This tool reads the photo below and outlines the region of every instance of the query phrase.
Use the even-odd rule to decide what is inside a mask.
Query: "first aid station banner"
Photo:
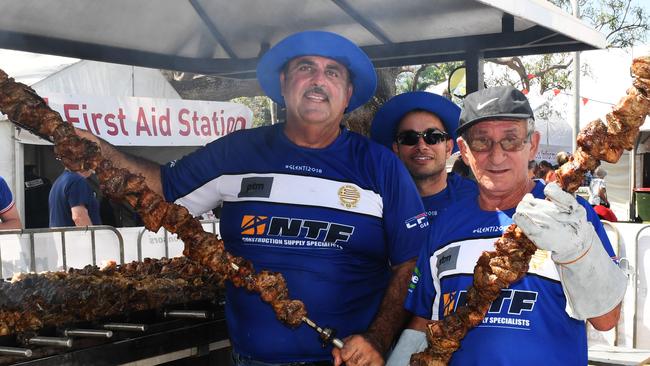
[[[50,107],[60,113],[63,120],[78,128],[87,130],[113,144],[119,146],[202,146],[216,139],[238,130],[252,128],[253,113],[247,106],[238,103],[137,97],[111,97],[63,94],[48,94],[45,99]]]

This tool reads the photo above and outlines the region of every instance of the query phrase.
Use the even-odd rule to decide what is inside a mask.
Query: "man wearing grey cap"
[[[525,96],[513,87],[501,86],[478,91],[467,96],[461,114],[457,141],[464,161],[469,165],[477,180],[479,193],[453,205],[437,219],[428,248],[422,251],[418,260],[405,306],[415,317],[403,334],[388,362],[389,365],[406,365],[412,353],[422,351],[426,346],[425,331],[428,321],[441,319],[466,303],[467,289],[472,283],[474,266],[482,252],[494,250],[494,243],[511,223],[515,222],[539,248],[530,262],[527,275],[501,291],[501,295],[491,305],[482,323],[468,332],[450,361],[450,365],[587,365],[586,320],[599,330],[608,330],[615,326],[620,315],[620,306],[626,287],[626,277],[611,259],[614,255],[610,242],[596,214],[585,200],[562,191],[556,183],[545,185],[539,181],[534,181],[527,175],[527,165],[537,152],[540,136],[535,130],[533,112]]]

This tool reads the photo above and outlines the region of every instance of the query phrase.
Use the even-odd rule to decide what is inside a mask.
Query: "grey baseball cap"
[[[473,125],[481,121],[496,119],[522,119],[535,118],[527,98],[522,92],[513,87],[509,86],[500,86],[483,89],[466,96],[460,116],[459,126],[456,131],[459,136]]]

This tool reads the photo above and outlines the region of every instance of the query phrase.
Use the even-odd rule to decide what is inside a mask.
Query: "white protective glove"
[[[409,364],[411,355],[415,353],[423,351],[427,345],[427,341],[425,332],[419,331],[412,329],[405,329],[402,333],[396,345],[390,355],[386,363],[386,366],[405,366]]]
[[[537,199],[527,193],[519,204],[513,217],[515,223],[538,248],[550,251],[559,273],[567,303],[566,311],[573,318],[583,320],[603,315],[615,308],[622,301],[627,285],[627,277],[609,257],[591,223],[587,221],[585,208],[576,201],[574,196],[564,191],[555,183],[549,183],[544,190],[547,200]]]

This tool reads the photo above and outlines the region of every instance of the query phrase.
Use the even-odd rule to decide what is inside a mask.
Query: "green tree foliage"
[[[646,40],[647,32],[650,28],[648,22],[648,14],[647,10],[640,6],[640,1],[626,0],[578,0],[580,17],[606,36],[609,47],[629,47]],[[568,12],[572,12],[571,0],[551,0],[552,3]]]
[[[462,64],[462,62],[450,62],[452,63],[429,64],[403,67],[398,75],[396,79],[396,90],[398,94],[410,91],[426,90],[430,87],[435,86],[441,83],[446,82],[452,70]]]
[[[558,53],[541,55],[508,57],[486,60],[486,64],[492,65],[485,68],[485,82],[487,86],[510,84],[524,90],[531,90],[535,88],[540,94],[553,89],[565,90],[572,87],[571,72],[572,57],[570,53]],[[578,0],[581,18],[597,30],[604,34],[608,43],[608,47],[628,47],[645,41],[650,25],[648,12],[640,6],[638,0]],[[407,91],[424,90],[431,85],[435,85],[444,81],[450,73],[460,62],[445,64],[406,66],[396,79],[397,92],[401,93]],[[551,0],[552,3],[570,13],[572,9],[570,0]],[[584,77],[590,73],[588,65],[581,65],[581,73]]]
[[[253,114],[253,127],[258,127],[272,124],[271,123],[271,112],[272,104],[271,100],[267,97],[263,96],[257,96],[253,97],[242,97],[234,98],[229,101],[245,105],[252,110]]]
[[[552,89],[564,90],[572,87],[571,76],[571,70],[572,58],[570,53],[551,54],[517,57],[511,57],[486,60],[493,64],[505,66],[505,68],[492,68],[490,73],[486,73],[486,84],[490,86],[508,83],[524,90],[531,90],[535,87],[540,94]],[[578,0],[581,19],[606,36],[608,47],[630,47],[645,41],[650,26],[648,12],[640,6],[638,0]],[[568,12],[572,12],[571,0],[550,0],[554,4]],[[589,65],[581,65],[581,75],[585,76],[589,74]]]

